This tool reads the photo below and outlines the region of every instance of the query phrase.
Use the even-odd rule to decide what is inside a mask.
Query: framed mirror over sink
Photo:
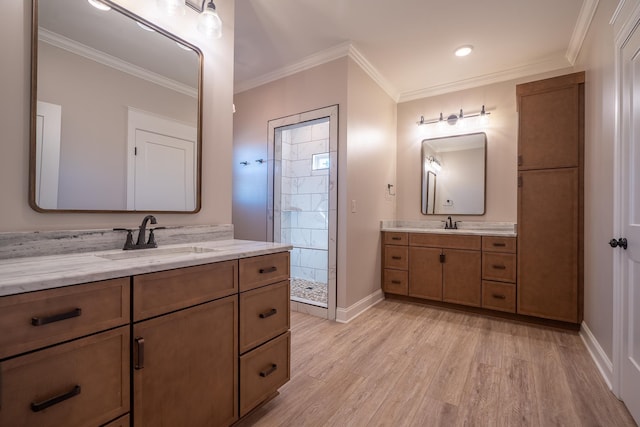
[[[468,134],[422,140],[421,161],[422,170],[421,203],[421,212],[426,215],[481,215],[485,214],[486,184],[486,148],[487,140],[485,132]]]
[[[198,48],[107,0],[99,3],[107,8],[98,9],[85,0],[33,0],[31,128],[30,155],[30,204],[36,211],[109,212],[145,211],[164,212],[197,212],[200,208],[201,167],[202,53]]]

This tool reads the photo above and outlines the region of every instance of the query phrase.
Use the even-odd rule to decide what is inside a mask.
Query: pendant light
[[[209,0],[198,17],[198,22],[197,27],[199,31],[212,38],[219,39],[222,34],[222,22],[216,10],[216,6],[212,0]]]

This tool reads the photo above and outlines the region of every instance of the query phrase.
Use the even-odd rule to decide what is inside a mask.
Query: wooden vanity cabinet
[[[393,294],[408,295],[409,289],[409,273],[408,275],[409,262],[408,233],[388,232],[382,232],[382,287],[384,292]]]
[[[146,319],[133,323],[133,366],[134,426],[176,425],[203,426],[227,426],[238,420],[238,265],[236,260],[218,263],[148,274],[133,277],[134,319]]]
[[[75,426],[102,425],[128,413],[130,406],[130,389],[129,278],[123,278],[4,297],[0,298],[0,378],[0,426]]]
[[[409,296],[442,301],[471,306],[481,306],[481,236],[417,233],[410,233],[409,238]]]
[[[582,321],[583,247],[584,84],[585,74],[581,72],[564,76],[518,85],[516,89],[519,114],[518,157],[518,268],[517,313],[578,324]]]
[[[241,418],[276,395],[278,389],[290,380],[290,316],[289,251],[276,254],[240,259],[240,292],[239,296],[240,306],[240,392],[239,413]]]
[[[516,295],[517,261],[516,252],[517,238],[508,237],[482,236],[482,307],[489,309],[513,313],[516,313]]]

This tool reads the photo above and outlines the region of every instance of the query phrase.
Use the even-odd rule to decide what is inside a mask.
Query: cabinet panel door
[[[444,250],[445,258],[443,272],[443,301],[473,306],[481,306],[481,252],[477,251],[468,251],[447,249]]]
[[[441,249],[432,248],[410,247],[409,251],[409,296],[416,297],[442,301],[442,264],[440,261]]]
[[[227,426],[238,420],[238,337],[238,296],[232,296],[135,324],[133,329],[134,371],[134,426]]]
[[[578,285],[579,207],[579,172],[577,168],[520,172],[521,185],[518,190],[518,227],[519,231],[518,244],[518,313],[523,314],[576,323],[578,319]]]
[[[578,167],[580,155],[579,151],[582,125],[581,116],[581,87],[577,84],[567,84],[563,81],[558,82],[559,86],[555,88],[553,82],[550,78],[549,88],[531,93],[526,93],[522,87],[518,88],[519,113],[518,160],[520,170],[572,167]]]

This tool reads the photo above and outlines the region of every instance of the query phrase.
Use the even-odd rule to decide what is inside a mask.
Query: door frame
[[[629,125],[623,110],[623,59],[622,51],[627,42],[635,31],[640,31],[640,6],[636,6],[633,11],[626,13],[622,10],[625,5],[623,0],[618,6],[611,21],[611,25],[616,25],[617,18],[625,17],[614,37],[615,43],[614,61],[615,71],[614,148],[614,177],[613,230],[615,238],[622,237],[625,231],[624,194],[627,167],[625,154],[628,150],[627,143],[622,136],[622,130]],[[613,253],[613,357],[612,392],[621,399],[622,383],[622,370],[624,354],[623,349],[623,339],[625,316],[624,306],[625,280],[628,276],[625,272],[626,265],[624,252],[616,249]]]
[[[337,269],[338,211],[337,207],[338,197],[338,151],[339,107],[337,104],[268,121],[268,164],[267,217],[266,241],[274,241],[274,213],[275,169],[281,167],[276,161],[275,142],[275,129],[278,128],[312,121],[323,118],[329,118],[329,155],[330,159],[329,180],[329,217],[328,268],[328,297],[326,313],[326,318],[330,320],[336,320],[337,292]],[[317,306],[309,313],[318,313],[325,310]]]

